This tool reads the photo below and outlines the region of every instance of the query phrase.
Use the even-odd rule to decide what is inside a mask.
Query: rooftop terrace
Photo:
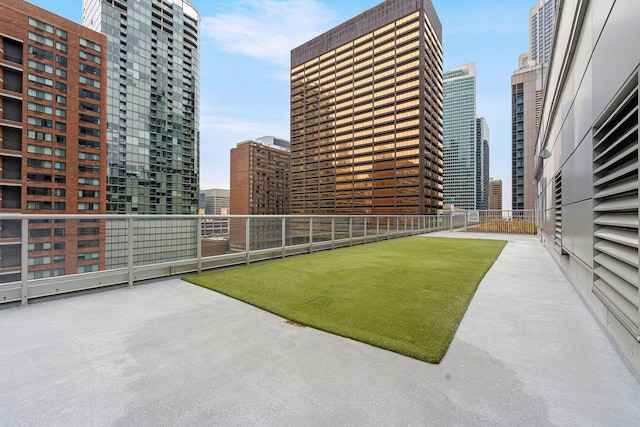
[[[503,238],[510,241],[481,284],[441,365],[432,365],[320,331],[287,325],[282,318],[175,278],[139,283],[132,290],[122,287],[37,300],[24,309],[15,304],[0,306],[0,367],[0,424],[13,425],[302,425],[637,425],[640,415],[640,382],[608,339],[548,253],[535,237],[442,232],[428,234],[461,238]]]

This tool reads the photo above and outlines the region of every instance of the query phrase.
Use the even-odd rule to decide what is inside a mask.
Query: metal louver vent
[[[554,240],[557,249],[561,252],[562,242],[562,179],[561,172],[558,172],[554,178],[554,211]]]
[[[640,343],[639,230],[639,195],[638,154],[639,150],[638,135],[639,114],[638,103],[638,75],[621,94],[619,102],[609,109],[594,133],[594,275],[593,292]]]

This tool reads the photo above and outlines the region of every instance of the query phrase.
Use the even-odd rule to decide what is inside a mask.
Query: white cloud
[[[224,51],[242,54],[270,62],[283,67],[289,67],[291,49],[328,30],[336,21],[337,13],[318,0],[248,0],[236,3],[240,10],[233,13],[225,13],[202,18],[202,32],[205,39],[213,40]]]

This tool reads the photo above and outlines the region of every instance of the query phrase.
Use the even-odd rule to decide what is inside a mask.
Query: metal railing
[[[182,215],[50,215],[0,214],[0,304],[20,301],[24,307],[30,299],[82,290],[124,284],[132,287],[138,281],[172,276],[284,257],[442,230],[450,230],[458,225],[452,216],[232,216],[220,215],[204,216]],[[226,226],[213,231],[209,225],[213,221],[226,222]]]
[[[451,222],[455,226],[454,231],[486,233],[513,234],[536,235],[537,231],[533,210],[489,210],[487,211],[477,211],[455,212],[450,214],[453,218]]]

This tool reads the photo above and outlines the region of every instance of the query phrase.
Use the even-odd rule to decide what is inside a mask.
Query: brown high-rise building
[[[490,178],[489,183],[489,210],[502,210],[502,180],[495,180],[492,178]]]
[[[441,23],[430,0],[388,0],[291,51],[291,212],[297,214],[435,214],[442,206],[443,174],[442,131],[442,62]]]
[[[230,213],[234,215],[284,215],[289,214],[289,179],[290,161],[289,142],[281,139],[270,137],[265,137],[239,143],[236,147],[231,149],[230,158]]]
[[[272,137],[263,137],[256,140],[242,142],[232,149],[230,155],[230,215],[286,215],[290,214],[289,196],[290,153],[288,141]],[[281,242],[282,229],[280,220],[257,219],[252,222],[250,235],[252,248],[264,247],[272,242]],[[246,245],[245,220],[231,219],[229,223],[230,243],[232,250],[244,250]]]
[[[105,165],[106,147],[104,141],[106,126],[106,38],[102,35],[21,0],[3,0],[0,6],[0,102],[2,113],[0,120],[0,181],[1,213],[52,214],[105,213]],[[104,224],[98,221],[47,220],[29,222],[29,279],[93,271],[104,268]],[[0,225],[3,242],[1,249],[0,282],[20,281],[20,221],[3,220]]]
[[[536,66],[523,68],[513,73],[511,78],[512,96],[512,210],[533,210],[535,197],[533,184],[534,176],[534,157],[542,109],[543,91],[543,79],[546,73],[546,66],[540,65]]]

